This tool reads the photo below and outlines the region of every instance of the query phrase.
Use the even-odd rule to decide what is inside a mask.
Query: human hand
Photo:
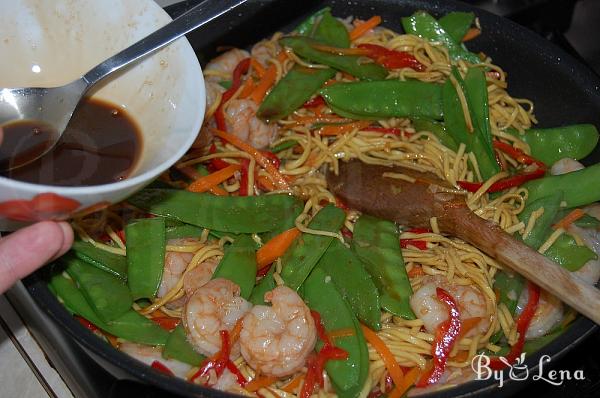
[[[19,230],[4,237],[0,238],[0,294],[10,288],[15,282],[31,273],[45,264],[61,256],[71,247],[73,240],[73,232],[69,224],[65,222],[43,221]]]

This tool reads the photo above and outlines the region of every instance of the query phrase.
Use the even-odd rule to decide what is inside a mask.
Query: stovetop
[[[116,379],[94,361],[70,338],[61,331],[35,306],[22,285],[18,285],[6,295],[10,302],[18,311],[51,363],[57,370],[75,397],[88,398],[170,397],[177,398],[173,394],[131,381]],[[597,40],[600,35],[600,26],[597,22],[600,11],[600,1],[582,0],[472,0],[466,2],[511,19],[537,32],[589,65],[596,73],[600,73],[600,44]],[[553,369],[570,370],[572,375],[575,370],[583,370],[584,380],[565,380],[561,385],[555,386],[543,381],[532,381],[519,395],[554,397],[595,397],[600,395],[600,332],[596,332],[586,341],[559,360],[553,360],[552,365]],[[171,15],[175,16],[200,1],[188,0],[165,8]]]

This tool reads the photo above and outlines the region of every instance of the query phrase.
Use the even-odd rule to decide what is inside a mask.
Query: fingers
[[[54,222],[46,221],[29,226],[0,239],[0,293],[4,292],[18,280],[28,275],[46,263],[59,257],[69,249],[73,241],[73,231],[67,222]]]

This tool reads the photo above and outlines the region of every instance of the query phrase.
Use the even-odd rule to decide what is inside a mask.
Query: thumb
[[[0,293],[4,292],[20,279],[28,275],[43,265],[65,253],[70,247],[73,241],[73,232],[69,224],[65,222],[56,222],[46,221],[29,226],[0,239]]]

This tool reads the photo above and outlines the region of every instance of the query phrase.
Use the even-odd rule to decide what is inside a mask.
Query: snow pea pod
[[[325,13],[330,13],[331,9],[330,7],[326,7],[316,12],[309,17],[297,26],[294,32],[302,36],[311,36],[315,29],[316,24]]]
[[[335,76],[336,71],[330,68],[322,69],[307,68],[299,65],[295,65],[273,88],[262,102],[257,112],[257,116],[268,121],[273,121],[278,120],[287,116],[299,108],[317,92],[323,85],[328,80]]]
[[[225,251],[224,255],[213,275],[213,278],[222,278],[230,280],[239,286],[241,290],[241,296],[246,299],[249,298],[255,283],[257,270],[255,249],[256,245],[253,239],[248,235],[240,235]]]
[[[256,233],[269,231],[279,227],[291,217],[296,217],[301,213],[303,206],[298,199],[290,195],[280,194],[242,197],[238,196],[217,196],[207,193],[200,194],[181,190],[144,189],[127,200],[136,206],[155,214],[174,219],[190,224],[218,231],[232,233]]]
[[[335,286],[345,300],[349,304],[357,318],[367,325],[372,329],[381,330],[381,315],[378,292],[368,272],[363,268],[363,264],[353,251],[347,248],[338,240],[334,240],[316,266],[323,270],[326,274],[330,275]]]
[[[456,43],[461,43],[464,36],[472,25],[475,18],[475,14],[471,12],[450,12],[439,19],[438,22],[444,30],[452,39]]]
[[[188,364],[194,366],[198,366],[205,358],[204,356],[196,352],[193,347],[188,341],[183,325],[179,324],[169,335],[162,353],[162,357],[166,359],[174,359]]]
[[[254,288],[250,296],[249,300],[252,304],[257,305],[269,305],[264,299],[264,294],[272,290],[276,287],[276,283],[273,276],[275,269],[272,265],[268,273],[264,276]]]
[[[533,201],[559,191],[563,191],[563,198],[567,208],[579,207],[587,205],[600,200],[600,184],[596,183],[600,180],[600,163],[598,163],[583,169],[562,175],[550,176],[527,182],[524,186],[529,192],[528,200]]]
[[[482,177],[486,180],[499,172],[499,167],[496,161],[493,149],[484,142],[482,138],[482,134],[470,133],[465,118],[457,90],[450,79],[447,79],[443,87],[442,93],[444,121],[447,130],[457,143],[465,143],[467,152],[473,152],[477,159]],[[451,74],[466,95],[468,94],[464,83],[457,69],[453,66]],[[472,103],[467,96],[468,109],[473,110]]]
[[[130,309],[118,318],[110,322],[106,323],[99,317],[87,301],[83,294],[75,285],[72,281],[64,277],[60,274],[56,274],[51,277],[49,283],[55,293],[60,299],[68,310],[73,313],[84,318],[99,328],[115,336],[138,344],[155,345],[163,345],[166,343],[169,333],[152,321],[141,315],[134,310]]]
[[[323,325],[327,332],[350,329],[354,334],[334,339],[334,345],[346,351],[349,357],[345,360],[331,360],[326,363],[325,368],[334,386],[337,395],[343,398],[354,398],[359,396],[368,374],[369,361],[368,356],[368,351],[365,339],[357,319],[353,314],[348,304],[336,288],[330,277],[321,268],[315,268],[304,284],[304,298],[310,308],[320,314]],[[317,348],[321,347],[324,343],[318,342]]]
[[[127,266],[126,257],[99,249],[87,242],[76,240],[73,244],[71,249],[75,256],[89,264],[111,274],[124,281],[127,281]]]
[[[322,16],[312,36],[316,40],[328,45],[340,48],[348,48],[350,45],[350,41],[347,29],[341,21],[331,15],[330,11],[326,11]]]
[[[178,223],[175,225],[171,225],[166,227],[165,232],[165,236],[166,240],[183,238],[192,237],[197,237],[201,235],[204,229],[200,227],[188,224],[182,223]]]
[[[389,312],[407,319],[416,319],[410,307],[409,300],[413,293],[403,260],[399,240],[399,234],[394,223],[363,214],[355,224],[352,247],[365,266],[379,290],[381,307]]]
[[[444,124],[430,119],[422,118],[413,118],[413,126],[417,132],[424,131],[428,131],[433,133],[440,141],[443,145],[455,151],[458,151],[458,146],[456,142],[452,136],[448,132]]]
[[[600,229],[600,220],[587,214],[586,214],[572,223],[581,228],[587,228]],[[557,212],[553,221],[557,222],[564,218],[564,217],[573,210],[567,209],[562,209]]]
[[[569,271],[574,272],[580,269],[588,261],[597,259],[597,255],[586,246],[579,246],[571,235],[563,234],[552,244],[549,249],[544,252],[544,256],[554,261]]]
[[[515,313],[518,301],[518,300],[525,285],[525,279],[520,275],[511,271],[499,271],[495,276],[493,287],[499,294],[499,301],[505,304],[511,314]]]
[[[414,80],[405,81],[393,80],[383,81],[339,83],[321,89],[320,93],[331,108],[337,112],[350,113],[357,119],[377,119],[393,117],[419,117],[440,120],[443,114],[442,103],[442,85],[422,82]]]
[[[125,226],[125,230],[127,254],[128,278],[128,284],[132,297],[136,300],[142,298],[152,299],[155,295],[161,282],[164,266],[166,238],[165,237],[165,220],[161,217],[134,220]]]
[[[127,287],[123,281],[108,273],[84,262],[72,254],[67,254],[58,261],[65,266],[66,273],[75,281],[81,292],[100,319],[106,323],[115,320],[130,310],[133,300]]]
[[[590,124],[578,124],[569,126],[540,129],[532,129],[526,130],[524,134],[520,134],[516,129],[507,129],[507,132],[518,137],[529,145],[532,157],[533,157],[549,166],[561,159],[566,157],[578,160],[584,158],[590,154],[596,146],[598,142],[598,132],[595,126]]]
[[[329,66],[335,69],[343,71],[360,79],[369,80],[382,80],[386,78],[388,74],[387,69],[375,63],[365,63],[361,62],[361,57],[352,55],[340,55],[329,52],[318,50],[319,45],[323,45],[323,43],[308,37],[296,36],[294,37],[287,37],[280,39],[281,45],[291,48],[295,53],[301,57],[313,62]]]
[[[295,290],[300,287],[311,272],[321,257],[325,252],[335,238],[330,236],[316,235],[303,233],[296,239],[281,258],[282,266],[281,276],[287,286]],[[332,232],[338,232],[342,226],[345,219],[345,213],[340,209],[332,205],[328,205],[320,210],[314,217],[309,224],[309,228],[316,230],[322,230]]]
[[[469,68],[464,79],[464,85],[469,101],[469,110],[472,116],[475,129],[482,142],[486,144],[489,152],[493,154],[492,136],[489,112],[489,104],[486,77],[483,69],[479,68]]]
[[[537,218],[533,228],[523,240],[525,244],[536,250],[542,245],[548,236],[548,232],[555,218],[555,214],[559,211],[561,203],[563,199],[563,194],[559,191],[542,198],[540,198],[532,202],[528,201],[525,207],[518,217],[520,221],[527,225],[532,213],[542,208],[544,209],[543,214],[538,218]]]
[[[406,33],[418,36],[433,42],[439,42],[446,46],[452,59],[456,61],[461,59],[473,64],[482,63],[477,55],[468,51],[451,36],[434,17],[427,13],[422,11],[418,11],[411,16],[402,18],[402,25]]]

